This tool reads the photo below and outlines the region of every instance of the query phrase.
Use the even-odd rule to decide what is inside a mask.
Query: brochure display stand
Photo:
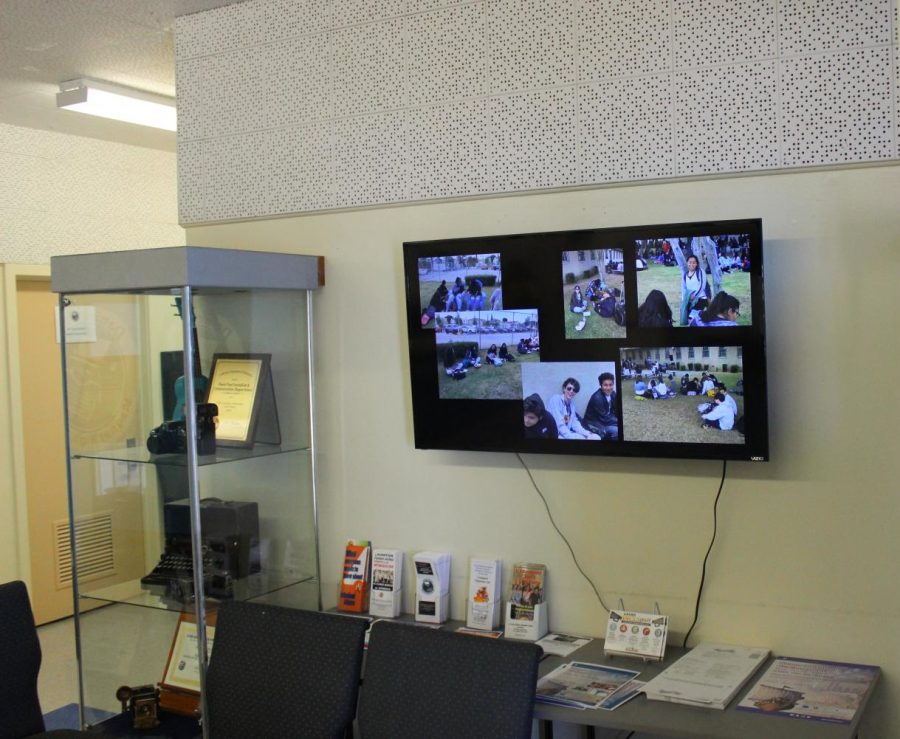
[[[470,559],[469,589],[466,624],[468,628],[489,631],[499,626],[501,618],[501,601],[500,596],[502,569],[500,560]]]
[[[450,569],[451,559],[449,553],[427,552],[422,552],[414,555],[417,585],[415,619],[420,622],[440,624],[445,622],[449,616],[449,599]]]
[[[403,564],[404,555],[402,551],[394,549],[375,548],[372,553],[371,593],[370,598],[369,614],[374,617],[383,618],[396,618],[400,616],[402,605],[403,590],[402,586]]]
[[[508,601],[507,606],[504,634],[506,638],[523,640],[536,641],[546,635],[549,629],[548,624],[548,612],[546,603],[541,603],[534,606],[531,614],[533,618],[523,618],[521,611],[514,603]]]
[[[324,284],[324,263],[320,257],[243,250],[184,246],[55,257],[51,260],[52,290],[59,294],[70,526],[56,537],[65,544],[58,561],[70,567],[76,601],[81,723],[86,728],[84,706],[119,714],[116,686],[160,685],[162,708],[193,714],[196,703],[202,712],[212,631],[205,628],[222,599],[249,600],[291,607],[321,609],[316,519],[313,359],[313,292]],[[93,317],[91,329],[72,340],[68,322]]]
[[[546,569],[545,565],[532,563],[518,563],[513,566],[512,575],[511,597],[507,604],[505,626],[505,637],[510,638],[535,641],[543,637],[549,630],[547,605],[544,600]]]

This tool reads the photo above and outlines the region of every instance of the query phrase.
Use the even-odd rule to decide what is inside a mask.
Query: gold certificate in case
[[[216,443],[220,446],[251,448],[256,441],[280,444],[280,435],[273,388],[269,354],[215,354],[213,360],[210,385],[205,402],[218,405],[218,422],[216,428]]]

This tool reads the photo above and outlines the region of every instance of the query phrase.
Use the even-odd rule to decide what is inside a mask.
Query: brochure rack
[[[60,301],[70,513],[69,539],[60,550],[60,573],[71,576],[75,596],[82,726],[85,706],[118,713],[117,687],[164,683],[167,658],[183,613],[190,613],[195,624],[201,708],[209,650],[203,627],[223,599],[248,599],[293,607],[321,608],[316,518],[313,358],[313,292],[324,284],[324,263],[321,257],[189,246],[55,257],[51,261],[52,286]],[[215,358],[232,360],[231,376],[217,376],[215,405],[206,403]],[[222,444],[215,443],[216,415],[222,423]],[[257,367],[256,374],[244,383],[241,372]]]
[[[513,639],[536,641],[544,636],[549,631],[547,603],[536,604],[533,608],[534,619],[523,619],[514,617],[516,606],[511,602],[507,602],[504,637]]]

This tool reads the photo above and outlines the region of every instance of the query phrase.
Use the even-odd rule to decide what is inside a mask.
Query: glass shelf
[[[80,599],[84,601],[99,601],[161,610],[194,612],[194,600],[182,601],[164,595],[162,586],[143,586],[139,578],[95,590],[79,593]],[[314,575],[306,575],[299,573],[283,573],[259,572],[234,581],[234,601],[246,601],[264,598],[298,586],[308,586],[310,596],[318,594],[318,584]],[[221,600],[207,597],[207,610],[213,610]],[[311,609],[317,606],[313,603]]]
[[[185,467],[187,462],[187,454],[151,454],[143,447],[132,447],[86,453],[73,454],[72,459],[86,459],[177,467]],[[257,444],[252,448],[217,447],[215,454],[198,456],[199,467],[276,455],[310,451],[309,447],[300,445],[277,445]]]

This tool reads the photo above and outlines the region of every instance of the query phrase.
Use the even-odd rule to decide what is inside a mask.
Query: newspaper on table
[[[581,637],[557,633],[550,633],[535,643],[542,648],[545,654],[550,654],[565,657],[581,647],[593,640],[589,637]]]
[[[661,673],[647,683],[644,691],[648,699],[688,704],[723,710],[739,690],[757,670],[769,655],[769,649],[758,647],[748,647],[704,642],[690,651]]]
[[[639,675],[637,671],[610,667],[591,663],[572,662],[560,666],[538,681],[535,701],[543,703],[583,709],[596,709],[608,698]]]
[[[738,710],[843,724],[850,724],[880,674],[880,668],[876,666],[785,657],[775,659],[759,680],[737,706]]]

